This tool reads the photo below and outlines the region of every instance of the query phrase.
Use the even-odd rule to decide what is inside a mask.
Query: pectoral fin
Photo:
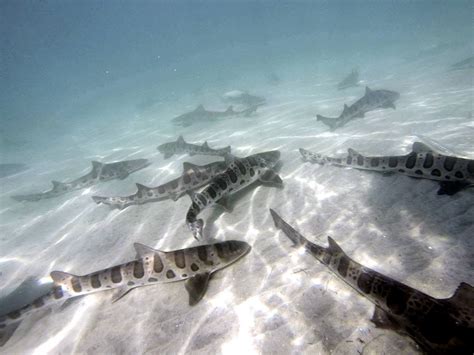
[[[374,310],[374,313],[371,319],[371,321],[375,324],[377,328],[384,329],[398,330],[400,327],[394,320],[390,318],[389,314],[380,308],[376,306]]]
[[[469,186],[470,186],[470,184],[462,181],[443,181],[439,183],[440,188],[437,192],[438,195],[448,195],[450,196],[455,194],[465,188]]]
[[[272,186],[281,187],[283,186],[283,182],[279,175],[277,174],[272,170],[268,170],[261,176],[259,180],[264,184]]]
[[[134,289],[127,286],[123,286],[121,287],[116,289],[111,301],[114,303],[121,299],[123,297],[127,294]]]
[[[186,281],[185,286],[186,290],[189,295],[189,305],[192,306],[196,304],[201,300],[205,293],[207,289],[211,273],[207,272],[205,273],[197,274]]]

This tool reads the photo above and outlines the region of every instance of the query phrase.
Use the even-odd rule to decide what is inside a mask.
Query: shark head
[[[276,150],[272,151],[268,151],[260,153],[255,154],[254,156],[258,158],[263,160],[265,164],[266,165],[270,168],[273,168],[278,162],[280,158],[280,151]]]
[[[243,241],[230,240],[225,242],[217,243],[214,246],[221,262],[218,268],[222,268],[235,262],[239,259],[247,254],[251,250],[251,246],[247,243]]]

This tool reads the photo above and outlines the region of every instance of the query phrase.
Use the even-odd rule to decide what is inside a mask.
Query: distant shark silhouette
[[[255,105],[251,107],[245,109],[241,111],[235,111],[232,106],[229,106],[227,110],[223,111],[209,111],[205,109],[203,105],[199,105],[196,109],[190,112],[183,114],[172,119],[172,122],[176,125],[180,126],[185,127],[191,126],[193,124],[203,122],[215,122],[221,119],[235,117],[245,117],[249,116],[257,110],[260,105]]]
[[[453,70],[459,70],[474,69],[474,56],[473,56],[456,63],[452,65],[450,69]]]
[[[186,153],[192,156],[197,155],[220,156],[224,156],[232,151],[230,146],[228,146],[223,148],[215,149],[210,148],[206,140],[202,145],[188,143],[184,140],[183,136],[180,135],[176,141],[164,143],[157,147],[157,150],[164,155],[164,159],[168,159],[175,154],[181,154]]]
[[[56,181],[52,181],[53,187],[51,190],[45,192],[21,195],[10,196],[15,200],[20,201],[38,201],[44,199],[53,198],[71,191],[87,188],[100,182],[116,179],[124,179],[132,173],[151,165],[147,159],[137,159],[135,160],[129,160],[111,163],[103,163],[95,161],[92,161],[92,170],[87,174],[72,181],[67,183]]]
[[[265,103],[265,98],[249,94],[247,92],[243,92],[238,90],[234,90],[229,92],[228,92],[223,95],[223,99],[234,104],[238,104],[243,105],[250,107],[251,107]]]
[[[338,90],[346,89],[347,88],[352,87],[359,86],[359,73],[357,69],[353,69],[351,73],[342,80],[337,86]]]
[[[396,92],[387,90],[372,90],[366,87],[365,95],[353,104],[350,106],[344,105],[343,111],[339,117],[335,118],[324,117],[318,114],[317,116],[317,120],[322,122],[333,130],[341,127],[345,125],[349,122],[357,118],[363,118],[367,112],[382,108],[391,108],[395,109],[395,105],[394,103],[400,96],[400,94]]]

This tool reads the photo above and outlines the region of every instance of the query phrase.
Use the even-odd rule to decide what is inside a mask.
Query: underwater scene
[[[0,354],[474,354],[474,34],[472,1],[361,1],[231,1],[1,0],[0,189]]]

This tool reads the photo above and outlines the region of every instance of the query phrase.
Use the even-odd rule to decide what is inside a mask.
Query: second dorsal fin
[[[341,254],[339,253],[345,254],[341,247],[340,247],[334,239],[328,236],[328,241],[329,245],[328,250],[331,254]]]
[[[74,277],[78,277],[79,276],[75,275],[65,272],[59,271],[52,271],[50,274],[50,276],[53,280],[54,284],[59,285],[65,284],[69,280]]]
[[[198,165],[187,162],[183,162],[183,172],[185,172],[191,169],[194,169],[199,167]]]
[[[209,149],[209,146],[207,141],[205,141],[202,145],[203,148]]]
[[[138,258],[142,258],[148,255],[156,253],[163,253],[162,251],[154,249],[146,245],[139,243],[134,243],[134,247],[136,252],[136,257]]]
[[[357,156],[361,154],[359,153],[355,150],[351,148],[349,148],[348,151],[348,155],[351,156]]]
[[[182,135],[180,135],[177,140],[177,143],[185,143],[185,141]]]
[[[142,184],[138,183],[136,183],[137,190],[140,192],[143,191],[149,190],[149,187],[146,186]]]
[[[444,300],[456,307],[462,306],[460,307],[474,308],[474,287],[462,281],[451,298]]]
[[[414,142],[412,146],[412,152],[419,153],[433,152],[434,150],[427,145],[421,142]]]

